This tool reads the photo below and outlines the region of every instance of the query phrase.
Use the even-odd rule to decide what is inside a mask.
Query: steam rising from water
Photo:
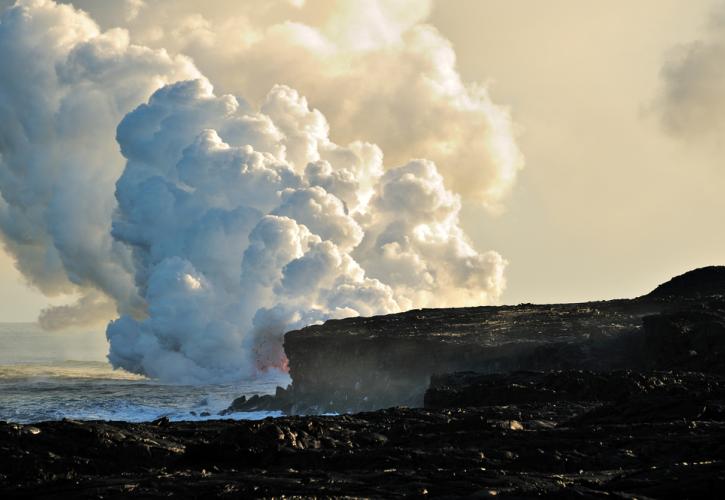
[[[165,83],[198,76],[198,72],[187,58],[130,44],[126,31],[116,29],[102,33],[90,18],[70,7],[49,1],[23,1],[0,15],[0,217],[0,228],[5,249],[15,257],[18,268],[30,283],[47,295],[76,294],[81,296],[75,305],[43,312],[41,323],[47,327],[64,327],[106,321],[116,307],[123,312],[141,312],[144,306],[135,289],[128,250],[114,242],[110,234],[111,215],[115,207],[114,184],[124,168],[113,131],[122,117]]]
[[[458,225],[459,197],[446,190],[434,164],[420,159],[384,172],[380,149],[360,141],[343,147],[329,141],[327,120],[293,89],[275,85],[258,111],[231,96],[216,96],[204,79],[173,84],[157,91],[147,103],[126,116],[119,126],[117,138],[128,163],[117,185],[118,207],[111,232],[116,240],[131,248],[137,286],[148,307],[148,318],[137,320],[126,314],[108,327],[112,363],[128,370],[163,378],[223,379],[249,377],[259,368],[284,366],[280,337],[284,331],[328,318],[386,313],[433,304],[436,297],[456,297],[459,303],[479,303],[496,299],[501,291],[504,262],[497,253],[478,254],[469,244]]]
[[[118,29],[102,32],[86,14],[47,0],[26,0],[0,17],[0,164],[0,227],[6,247],[17,259],[20,270],[46,294],[74,292],[81,296],[76,304],[45,311],[40,321],[47,327],[62,327],[106,318],[115,308],[120,316],[107,327],[111,363],[132,372],[175,381],[224,381],[255,376],[260,369],[285,366],[280,339],[284,331],[329,318],[386,313],[421,306],[470,305],[496,301],[503,289],[505,261],[498,253],[475,251],[459,225],[460,196],[449,190],[435,163],[423,159],[384,166],[381,148],[363,141],[335,145],[327,119],[291,87],[275,84],[258,107],[232,95],[216,95],[210,82],[184,57],[132,44],[126,31]]]

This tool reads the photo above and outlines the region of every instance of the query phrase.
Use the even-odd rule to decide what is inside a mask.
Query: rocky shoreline
[[[713,498],[725,489],[725,268],[706,268],[678,277],[638,299],[576,304],[414,311],[392,316],[334,321],[287,334],[285,342],[294,384],[272,396],[237,399],[227,411],[281,409],[291,416],[260,421],[169,422],[166,418],[149,423],[59,421],[24,425],[0,422],[0,493],[3,498],[49,498],[368,497],[641,498]],[[391,408],[332,416],[295,414],[300,413],[375,409],[387,406]]]
[[[515,373],[510,377],[460,374],[437,379],[425,399],[431,408],[398,408],[341,416],[293,416],[261,421],[157,422],[144,424],[62,421],[30,425],[0,424],[0,490],[5,498],[147,498],[270,497],[297,496],[390,498],[416,496],[534,498],[708,498],[725,487],[725,379],[719,376],[675,372],[594,374],[590,372],[571,371],[554,373]]]

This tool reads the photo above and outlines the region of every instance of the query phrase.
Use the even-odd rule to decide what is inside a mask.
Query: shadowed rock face
[[[725,266],[709,266],[690,271],[682,275],[673,278],[667,282],[660,285],[647,296],[651,297],[699,297],[711,295],[722,295],[725,291]]]
[[[425,395],[425,408],[479,407],[494,405],[548,403],[560,401],[577,402],[604,402],[617,404],[648,400],[688,400],[692,401],[725,400],[725,376],[693,372],[633,372],[626,369],[608,372],[570,371],[536,372],[516,372],[505,374],[482,374],[471,372],[463,372],[433,376]]]
[[[612,370],[683,369],[723,372],[725,364],[725,267],[710,267],[692,271],[656,288],[652,293],[635,299],[552,305],[533,305],[417,310],[386,316],[334,320],[287,333],[284,344],[294,384],[276,406],[290,412],[357,411],[399,405],[420,406],[431,375],[460,371],[492,373],[520,370]],[[258,408],[275,403],[257,401]]]

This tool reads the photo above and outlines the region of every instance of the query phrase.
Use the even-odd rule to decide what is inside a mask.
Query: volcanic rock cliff
[[[420,406],[432,375],[463,371],[495,373],[523,370],[688,370],[725,373],[725,267],[708,267],[689,272],[657,287],[653,292],[639,298],[569,304],[543,305],[524,304],[513,306],[412,310],[404,313],[366,318],[362,317],[331,321],[287,333],[284,342],[293,384],[288,390],[279,389],[275,398],[236,401],[229,410],[276,408],[291,412],[360,411],[400,405]]]

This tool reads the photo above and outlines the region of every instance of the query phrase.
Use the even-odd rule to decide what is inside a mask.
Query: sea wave
[[[290,376],[280,373],[267,373],[254,380],[221,385],[189,385],[164,383],[122,370],[115,369],[105,360],[107,345],[103,332],[45,332],[32,323],[14,324],[0,323],[0,421],[27,423],[66,418],[80,420],[117,420],[140,422],[166,417],[172,420],[204,420],[224,418],[243,419],[256,419],[279,416],[278,412],[237,413],[223,417],[219,415],[237,396],[273,393],[277,385],[287,386]]]
[[[0,420],[27,423],[67,418],[81,420],[120,420],[134,422],[150,421],[164,416],[171,420],[256,419],[280,416],[280,412],[244,412],[220,417],[220,412],[228,407],[232,400],[241,395],[272,394],[277,385],[286,385],[290,378],[285,374],[268,374],[254,381],[241,381],[232,384],[198,385],[166,384],[121,370],[114,370],[108,363],[96,361],[60,361],[51,363],[20,363],[0,365]]]

